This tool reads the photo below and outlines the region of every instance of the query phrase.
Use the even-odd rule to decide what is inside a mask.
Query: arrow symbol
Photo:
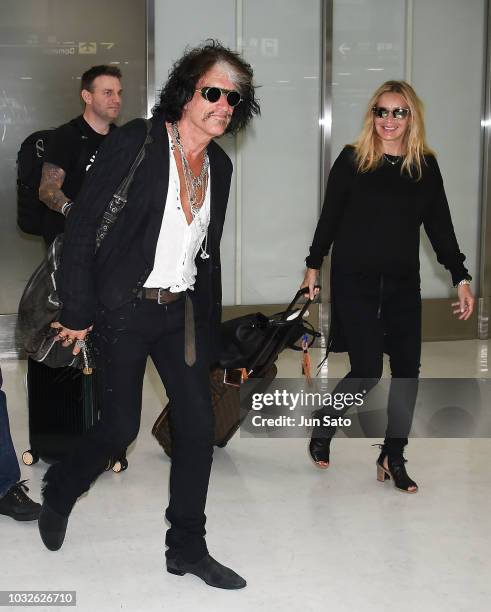
[[[95,42],[79,42],[79,53],[82,54],[96,54],[97,50],[97,43]]]
[[[351,50],[351,47],[350,47],[344,43],[342,43],[338,48],[339,52],[344,55],[349,51]]]
[[[100,43],[103,47],[104,45],[108,51],[109,50],[113,48],[115,44],[114,42],[102,42]]]

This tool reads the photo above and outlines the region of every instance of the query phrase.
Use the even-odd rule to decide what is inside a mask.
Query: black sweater
[[[332,265],[337,274],[382,274],[402,278],[413,278],[419,282],[419,256],[420,226],[423,224],[440,264],[450,271],[454,285],[464,278],[471,278],[463,263],[465,257],[460,251],[455,235],[441,175],[436,159],[429,154],[423,163],[423,176],[419,182],[401,173],[401,163],[392,164],[386,161],[372,172],[358,173],[354,161],[354,148],[346,146],[335,161],[329,176],[323,208],[306,263],[309,268],[318,269],[333,244]]]

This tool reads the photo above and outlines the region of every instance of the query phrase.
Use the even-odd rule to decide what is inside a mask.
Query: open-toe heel
[[[329,467],[330,453],[330,448],[331,438],[311,438],[309,445],[309,453],[312,460],[317,467],[321,469],[326,469]]]
[[[406,460],[403,456],[402,452],[393,455],[387,453],[382,445],[373,445],[381,447],[381,452],[376,462],[377,474],[377,480],[381,482],[392,479],[395,487],[399,490],[406,493],[416,493],[418,490],[418,485],[408,476],[405,466]],[[387,457],[387,467],[385,467],[384,462]]]

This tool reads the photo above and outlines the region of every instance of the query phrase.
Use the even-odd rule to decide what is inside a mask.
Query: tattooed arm
[[[70,201],[61,189],[66,175],[65,171],[61,168],[53,164],[45,162],[43,163],[41,179],[39,189],[39,199],[48,206],[51,210],[65,214],[68,212],[69,207],[65,207],[65,210],[62,210],[63,205]]]

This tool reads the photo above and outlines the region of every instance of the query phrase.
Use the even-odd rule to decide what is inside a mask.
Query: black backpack
[[[47,206],[39,200],[38,194],[45,154],[48,148],[49,139],[51,138],[55,128],[32,133],[22,143],[17,156],[17,225],[25,233],[41,236],[43,235],[43,221]],[[78,123],[77,119],[72,119],[69,123],[77,132],[80,136],[82,144],[77,162],[77,167],[85,167],[87,152],[87,140]]]
[[[39,200],[38,193],[44,156],[49,140],[53,130],[49,129],[35,132],[28,136],[22,143],[17,156],[17,225],[24,232],[35,235],[43,235],[43,219],[46,208],[45,204]]]

